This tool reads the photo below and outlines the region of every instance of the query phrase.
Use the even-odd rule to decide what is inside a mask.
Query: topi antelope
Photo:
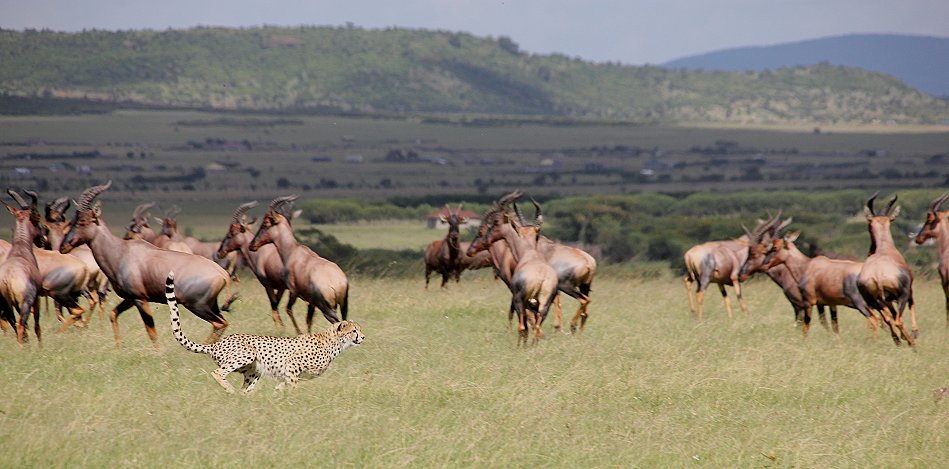
[[[589,296],[597,264],[594,258],[583,250],[555,242],[538,233],[542,222],[542,212],[539,204],[532,198],[530,199],[536,210],[534,224],[528,224],[515,203],[512,204],[518,221],[519,231],[526,230],[521,234],[533,233],[537,238],[537,249],[548,263],[555,269],[558,277],[558,290],[577,300],[580,305],[570,322],[571,332],[581,334],[588,317],[588,306],[591,300]],[[562,310],[558,294],[555,300],[555,329],[560,330],[562,326]]]
[[[761,233],[755,234],[742,225],[743,230],[749,238],[749,245],[746,261],[742,264],[738,277],[739,282],[745,282],[754,273],[763,272],[776,284],[781,288],[793,309],[795,322],[799,324],[803,321],[804,311],[804,302],[797,282],[784,264],[779,264],[767,269],[764,268],[764,260],[772,247],[772,240],[776,238],[779,232],[789,225],[792,220],[790,217],[780,224],[774,223],[766,230]],[[823,305],[817,305],[822,324],[826,324]]]
[[[38,305],[36,301],[40,292],[42,280],[32,246],[43,246],[47,243],[44,230],[40,224],[40,216],[37,206],[37,199],[34,194],[30,194],[33,200],[32,204],[27,204],[17,192],[8,189],[8,193],[17,201],[19,208],[3,203],[14,217],[16,221],[13,231],[12,243],[0,264],[0,315],[0,324],[5,321],[15,328],[18,342],[21,346],[26,339],[26,326],[31,310],[34,317],[34,331],[38,344],[42,345],[42,338]],[[19,316],[18,321],[14,314]]]
[[[502,241],[507,243],[517,261],[509,285],[512,295],[512,304],[518,318],[518,345],[526,344],[528,335],[528,326],[534,329],[533,344],[537,343],[543,335],[541,326],[558,291],[559,281],[555,270],[537,249],[537,230],[522,235],[516,230],[513,221],[501,204],[501,212],[485,219],[490,223],[484,233],[474,240],[468,250],[469,255],[487,249],[492,244]]]
[[[949,191],[933,201],[929,208],[924,225],[915,238],[915,242],[920,245],[930,238],[936,238],[939,254],[939,272],[946,301],[946,309],[947,327],[949,327],[949,210],[940,211],[941,205],[947,200],[949,200]]]
[[[696,313],[700,320],[703,316],[703,304],[704,292],[710,283],[716,283],[719,287],[729,318],[732,318],[732,310],[725,286],[730,285],[734,286],[741,310],[747,314],[747,309],[742,295],[738,273],[745,261],[750,243],[749,236],[744,234],[740,237],[732,240],[706,242],[695,246],[686,251],[683,257],[687,272],[684,281],[689,299],[690,311]],[[753,233],[760,233],[764,231],[780,217],[780,211],[776,216],[768,220],[759,222]],[[695,299],[693,300],[692,284],[696,285]]]
[[[223,257],[218,255],[219,243],[202,241],[194,237],[182,235],[178,230],[177,221],[177,216],[180,212],[179,207],[175,206],[160,220],[162,228],[156,240],[156,245],[169,249],[192,253],[210,259],[226,270],[233,278],[236,266],[237,253],[229,254]],[[176,246],[174,248],[168,246]]]
[[[806,338],[809,327],[812,308],[817,305],[822,314],[823,305],[829,305],[834,334],[840,335],[837,317],[837,306],[845,306],[858,310],[868,321],[868,326],[876,336],[877,321],[857,286],[857,282],[863,263],[846,260],[836,260],[821,256],[811,258],[802,253],[794,243],[800,233],[795,232],[783,238],[779,237],[773,239],[771,250],[764,259],[762,269],[771,269],[779,265],[785,265],[798,284],[803,302],[804,310],[802,331]],[[821,322],[826,327],[825,321],[822,316]]]
[[[84,245],[72,250],[69,254],[83,262],[87,275],[87,281],[83,293],[89,299],[89,312],[98,309],[100,320],[104,319],[104,312],[106,297],[108,290],[108,279],[102,272],[95,260],[89,247]],[[45,225],[48,229],[49,248],[57,254],[69,227],[69,224],[65,217],[65,213],[68,209],[70,202],[68,198],[62,197],[46,205]],[[84,319],[85,323],[89,319]]]
[[[900,346],[900,340],[896,333],[895,327],[911,347],[915,347],[915,337],[919,334],[915,316],[915,307],[912,290],[913,278],[912,273],[894,243],[890,229],[892,222],[900,212],[900,207],[896,205],[897,195],[889,202],[883,214],[878,215],[874,212],[873,203],[879,193],[874,193],[868,200],[864,208],[871,237],[870,255],[865,261],[859,274],[858,283],[859,290],[871,308],[879,310],[888,326],[895,343]],[[903,324],[902,315],[908,304],[910,309],[912,334],[907,333]]]
[[[296,240],[290,225],[291,214],[286,209],[298,196],[277,197],[272,201],[249,248],[252,252],[269,243],[274,243],[284,266],[284,276],[289,293],[286,310],[298,332],[301,333],[292,314],[292,307],[297,298],[302,298],[307,304],[307,331],[311,332],[314,313],[317,307],[331,324],[340,322],[340,317],[335,313],[338,307],[342,320],[347,320],[349,284],[347,276],[337,264],[322,257]]]
[[[71,229],[64,238],[60,251],[66,254],[79,245],[88,245],[101,269],[109,279],[115,292],[122,300],[112,311],[110,317],[116,342],[121,343],[117,316],[133,306],[138,309],[147,333],[155,348],[159,348],[152,312],[148,302],[165,302],[165,279],[167,272],[174,270],[178,275],[176,294],[178,300],[196,315],[213,325],[207,341],[212,342],[219,339],[227,324],[221,313],[222,308],[226,311],[234,297],[229,298],[221,309],[218,305],[217,298],[221,291],[230,288],[230,278],[222,268],[213,262],[200,256],[161,249],[143,240],[123,240],[113,235],[101,216],[100,204],[93,205],[94,199],[112,185],[110,181],[105,184],[88,188],[79,197]]]
[[[134,210],[132,219],[126,229],[124,239],[141,239],[153,244],[159,234],[152,229],[148,223],[148,210],[155,205],[154,201],[138,205]]]
[[[425,287],[428,288],[431,272],[438,272],[442,277],[441,288],[445,287],[452,276],[457,284],[459,281],[465,255],[460,246],[460,225],[468,219],[460,215],[463,204],[459,205],[457,209],[453,210],[446,204],[447,215],[440,215],[441,221],[446,222],[449,228],[445,238],[433,241],[426,247],[424,260],[425,264]]]
[[[271,306],[273,320],[276,327],[282,328],[283,324],[278,311],[278,305],[284,293],[287,289],[284,273],[284,266],[276,247],[272,244],[264,245],[252,253],[249,249],[250,243],[254,236],[245,219],[246,211],[257,206],[257,202],[253,201],[239,206],[234,213],[226,235],[219,245],[218,256],[223,258],[229,253],[239,251],[265,290]],[[296,330],[300,331],[294,317],[290,316]]]

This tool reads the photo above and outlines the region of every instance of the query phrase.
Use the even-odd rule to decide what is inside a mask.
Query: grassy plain
[[[894,347],[888,337],[869,339],[863,319],[850,310],[842,310],[840,339],[817,327],[805,342],[792,324],[789,306],[770,281],[753,281],[745,287],[751,314],[728,320],[716,295],[708,295],[706,320],[690,318],[681,281],[665,273],[653,278],[634,278],[607,270],[596,281],[588,328],[581,337],[552,335],[534,348],[518,349],[505,321],[506,288],[481,271],[446,289],[423,290],[421,279],[353,279],[351,316],[363,325],[367,342],[342,354],[322,377],[304,382],[291,392],[274,393],[275,382],[265,379],[253,396],[227,396],[208,374],[215,369],[210,358],[185,352],[171,337],[165,306],[155,306],[162,351],[153,350],[135,312],[120,316],[124,345],[116,349],[108,322],[96,317],[87,329],[54,336],[55,319],[42,318],[47,336],[42,351],[33,342],[21,351],[9,335],[0,340],[3,372],[0,409],[0,467],[859,467],[940,467],[949,457],[949,401],[934,402],[932,389],[949,385],[949,342],[938,281],[922,280],[915,285],[922,333],[917,352]],[[274,333],[264,294],[253,279],[245,278],[229,332]],[[207,324],[184,312],[184,332],[198,340],[207,334]]]

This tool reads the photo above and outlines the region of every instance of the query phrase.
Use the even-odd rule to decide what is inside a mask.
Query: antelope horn
[[[949,199],[949,192],[946,192],[932,202],[930,209],[930,211],[934,213],[938,211],[942,203]]]
[[[527,226],[527,223],[523,215],[516,202],[513,202],[512,205],[519,224],[522,226]]]
[[[877,191],[868,199],[866,203],[866,208],[870,210],[869,211],[871,215],[875,216],[875,211],[874,213],[873,205],[874,201],[879,194],[879,191]]]
[[[254,201],[245,203],[239,206],[234,212],[232,222],[235,223],[241,223],[245,213],[250,209],[255,207],[259,204],[256,200]]]
[[[104,184],[88,188],[81,194],[77,203],[77,209],[84,211],[91,210],[91,204],[94,198],[111,187],[112,181],[110,180]]]
[[[498,205],[502,208],[506,208],[506,205],[518,199],[522,196],[522,191],[516,190],[511,193],[502,197],[502,198],[497,201]]]
[[[269,208],[272,210],[276,210],[280,206],[284,204],[291,203],[297,199],[299,195],[292,195],[288,196],[277,197],[271,201]]]
[[[884,212],[887,216],[889,216],[891,212],[891,210],[897,201],[898,197],[898,194],[894,194],[894,196],[892,200],[888,203]]]
[[[155,205],[154,201],[138,205],[135,209],[133,213],[133,218],[138,219],[142,218],[146,211]],[[147,219],[147,216],[143,217]]]
[[[462,203],[460,203],[455,212],[455,216],[459,216],[462,210],[463,205],[463,201]]]
[[[756,236],[743,224],[741,224],[741,227],[746,235],[747,235],[752,242],[756,242],[757,240]]]
[[[181,212],[181,211],[180,207],[176,205],[172,205],[172,206],[166,213],[165,217],[168,218],[172,218],[177,217],[175,216]]]
[[[535,217],[534,225],[539,226],[543,223],[541,206],[539,204],[532,196],[530,199],[536,210]]]
[[[22,197],[21,195],[12,189],[7,189],[7,193],[18,203],[21,209],[25,209],[29,208],[29,206]]]

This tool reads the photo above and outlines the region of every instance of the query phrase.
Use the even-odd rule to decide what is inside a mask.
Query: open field
[[[9,335],[0,340],[4,374],[0,390],[6,398],[0,405],[0,467],[288,467],[310,466],[389,467],[939,467],[949,459],[949,401],[934,402],[932,389],[949,385],[949,338],[938,281],[921,279],[916,286],[921,336],[917,352],[895,347],[887,336],[869,339],[863,319],[850,310],[842,310],[839,340],[817,326],[805,342],[792,324],[790,307],[770,281],[753,281],[745,287],[751,315],[728,320],[717,294],[708,295],[705,321],[691,319],[681,281],[665,273],[650,279],[629,278],[608,270],[596,279],[588,328],[581,337],[554,336],[535,347],[519,350],[505,322],[506,289],[481,271],[446,289],[422,290],[422,279],[353,279],[351,317],[361,323],[368,338],[363,346],[345,351],[322,377],[304,382],[290,393],[274,393],[275,382],[264,379],[253,396],[227,396],[211,377],[212,360],[184,351],[171,337],[166,306],[155,306],[162,352],[154,352],[134,311],[120,317],[124,344],[116,349],[108,323],[95,316],[88,329],[54,336],[55,318],[44,316],[45,346],[19,350]],[[274,329],[261,289],[253,279],[245,278],[229,332],[273,333]],[[184,332],[196,340],[205,337],[209,326],[183,311]]]

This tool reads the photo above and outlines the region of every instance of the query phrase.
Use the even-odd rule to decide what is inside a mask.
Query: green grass
[[[376,222],[369,222],[309,225],[342,240],[358,249],[386,249],[397,250],[408,249],[415,250],[422,249],[434,240],[444,238],[446,230],[445,228],[429,229],[423,220],[387,220]]]
[[[226,395],[210,376],[214,366],[209,357],[188,353],[172,340],[165,306],[155,306],[162,352],[154,352],[134,311],[120,317],[124,346],[115,348],[110,327],[96,316],[88,329],[54,337],[55,319],[43,317],[47,337],[42,351],[32,343],[21,351],[9,335],[0,340],[3,371],[0,390],[6,398],[0,405],[0,467],[268,467],[285,466],[406,467],[938,467],[949,458],[949,402],[934,403],[932,389],[949,385],[949,342],[938,281],[919,280],[916,287],[921,335],[917,352],[894,347],[885,333],[877,341],[868,337],[863,319],[850,309],[841,312],[842,335],[838,340],[817,326],[805,342],[791,323],[790,307],[770,281],[753,281],[745,288],[751,315],[728,320],[717,295],[707,295],[705,321],[691,319],[681,281],[667,274],[645,281],[608,269],[596,280],[588,328],[582,337],[552,335],[538,346],[518,349],[504,319],[507,291],[485,271],[466,276],[460,285],[424,290],[422,279],[390,280],[352,279],[351,317],[360,322],[368,338],[363,346],[344,352],[324,375],[285,393],[274,393],[275,381],[265,379],[251,397]],[[256,282],[246,277],[229,332],[274,333],[265,298]],[[195,340],[206,337],[208,325],[184,312],[184,331]],[[567,299],[569,313],[577,303]]]

